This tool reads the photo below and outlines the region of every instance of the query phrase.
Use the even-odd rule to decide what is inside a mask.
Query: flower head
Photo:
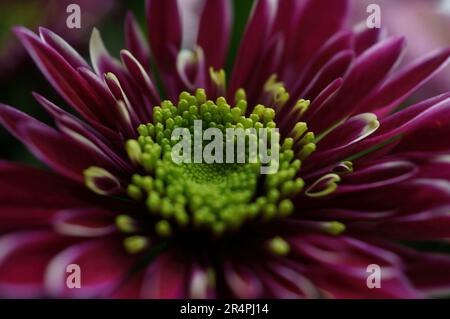
[[[444,255],[420,252],[408,247],[410,241],[446,239],[450,236],[449,157],[449,94],[440,95],[396,112],[401,103],[444,65],[450,54],[449,48],[434,52],[399,71],[395,68],[405,47],[402,37],[383,38],[378,29],[352,30],[345,25],[348,3],[344,0],[278,1],[256,0],[230,75],[224,71],[232,21],[230,0],[202,1],[187,9],[188,2],[149,0],[146,7],[150,50],[132,14],[126,16],[126,50],[121,50],[119,62],[108,53],[97,29],[93,31],[90,43],[91,66],[55,33],[41,27],[39,36],[22,27],[14,30],[42,72],[79,117],[35,93],[35,97],[56,121],[54,129],[11,107],[0,105],[0,122],[53,171],[49,172],[8,162],[0,163],[0,232],[0,295],[33,297],[87,297],[200,298],[223,297],[256,298],[381,297],[396,298],[422,297],[448,290],[450,258]],[[276,139],[267,148],[268,154],[280,154],[275,173],[261,174],[262,161],[244,161],[252,156],[250,149],[241,154],[243,162],[175,162],[172,155],[177,141],[172,135],[179,128],[195,134],[199,121],[201,134],[211,127],[225,133],[226,129],[279,129],[271,133]],[[66,266],[74,263],[82,267],[83,287],[72,291],[66,287]],[[382,269],[380,290],[367,286],[367,266],[377,265]],[[222,143],[213,154],[227,151]]]

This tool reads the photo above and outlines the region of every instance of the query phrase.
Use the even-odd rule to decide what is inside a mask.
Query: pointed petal
[[[225,261],[224,268],[224,274],[226,282],[234,297],[236,298],[249,299],[253,299],[260,298],[263,293],[263,288],[261,280],[258,277],[252,270],[251,268],[239,262],[229,261]]]
[[[260,61],[262,57],[264,45],[267,41],[267,39],[274,15],[272,5],[269,0],[259,0],[255,2],[252,15],[250,17],[239,48],[234,65],[233,71],[231,76],[229,93],[232,97],[238,89],[242,87],[246,87],[246,82],[248,82],[254,71],[255,67]]]
[[[79,208],[77,209],[70,209],[59,211],[53,218],[52,224],[56,232],[63,235],[77,237],[102,237],[112,233],[117,229],[114,223],[115,214],[109,211],[93,208]]]
[[[50,30],[42,27],[40,27],[39,32],[41,39],[47,44],[56,50],[73,68],[83,67],[90,68],[89,64],[83,59],[79,53],[62,38]]]
[[[327,105],[311,119],[311,129],[315,132],[320,133],[338,122],[353,112],[358,102],[374,89],[387,75],[397,62],[404,47],[404,38],[393,37],[383,42],[377,44],[363,54],[357,59],[345,78],[344,83],[339,93],[334,100]]]
[[[136,19],[133,13],[129,12],[126,17],[125,24],[125,37],[126,47],[131,53],[139,62],[148,73],[150,70],[150,53],[149,48],[147,43]]]
[[[82,298],[103,297],[109,296],[122,282],[130,270],[136,259],[126,253],[122,247],[120,239],[116,238],[109,238],[100,240],[93,240],[70,246],[52,258],[46,269],[45,276],[45,284],[51,296],[58,297]],[[79,265],[81,272],[81,288],[75,289],[68,288],[67,283],[67,266],[72,264]]]
[[[174,69],[176,55],[181,48],[182,34],[180,16],[178,8],[177,0],[169,0],[165,1],[153,0],[147,0],[146,5],[146,13],[149,35],[149,40],[152,52],[158,65],[162,72],[167,72]]]
[[[398,106],[409,96],[446,66],[448,62],[450,54],[450,49],[445,49],[434,52],[412,63],[404,69],[386,81],[381,88],[370,94],[357,108],[359,112],[374,111],[378,114],[385,115],[391,112],[394,108]]]
[[[187,271],[185,264],[176,258],[173,253],[166,253],[161,255],[154,261],[150,265],[147,270],[141,291],[141,298],[158,299],[182,299],[187,297],[187,290],[185,286]]]
[[[15,233],[0,237],[0,295],[4,297],[29,298],[41,298],[46,296],[44,281],[45,270],[52,257],[72,241],[64,238],[51,232],[39,231],[34,232],[27,232]],[[63,272],[65,273],[65,264]]]
[[[197,45],[201,47],[205,54],[206,66],[207,68],[212,67],[215,69],[219,69],[223,67],[227,55],[230,38],[232,18],[232,5],[230,0],[211,0],[205,2],[200,22]]]

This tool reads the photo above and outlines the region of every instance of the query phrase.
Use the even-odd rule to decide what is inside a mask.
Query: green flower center
[[[162,101],[161,106],[153,107],[153,123],[139,125],[139,138],[127,141],[126,148],[129,157],[139,172],[133,176],[128,188],[128,196],[135,200],[145,202],[149,215],[155,220],[154,233],[162,237],[172,237],[176,232],[187,231],[206,232],[218,237],[237,231],[247,224],[265,222],[278,218],[286,217],[293,212],[294,208],[291,198],[302,190],[304,184],[302,179],[298,176],[301,160],[296,157],[293,150],[294,139],[290,137],[280,141],[279,133],[275,129],[275,110],[258,104],[249,113],[244,91],[240,89],[236,95],[234,106],[229,105],[225,98],[221,97],[214,102],[207,99],[204,89],[197,89],[195,96],[185,92],[181,93],[177,105],[169,101]],[[174,129],[185,128],[191,137],[189,145],[195,149],[195,138],[197,122],[201,120],[203,133],[207,128],[216,128],[223,133],[223,143],[219,144],[222,155],[228,152],[226,141],[238,142],[239,137],[226,135],[229,129],[260,133],[266,129],[268,141],[265,148],[268,155],[279,154],[276,162],[263,162],[259,156],[252,156],[251,142],[258,139],[257,135],[248,134],[244,139],[245,155],[233,148],[233,161],[207,163],[195,160],[193,155],[188,156],[189,161],[178,163],[173,160],[173,150],[181,138],[173,138]],[[272,165],[277,169],[269,174],[261,174],[261,167]],[[303,148],[301,156],[306,158],[311,142]],[[209,142],[202,139],[200,147],[207,149]],[[217,155],[218,149],[213,149],[212,156]]]

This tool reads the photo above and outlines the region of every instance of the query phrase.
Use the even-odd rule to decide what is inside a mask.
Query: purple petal
[[[228,51],[230,37],[232,17],[232,8],[231,1],[227,0],[210,0],[205,2],[204,7],[200,21],[199,31],[197,43],[204,51],[207,68],[212,67],[215,69],[219,69],[223,67]]]
[[[162,1],[156,0],[147,0],[146,5],[146,12],[151,48],[159,67],[165,70],[169,70],[173,68],[175,57],[181,47],[181,40],[182,35],[180,18],[177,1],[173,0]]]
[[[271,4],[269,0],[258,0],[254,5],[253,12],[249,20],[238,51],[234,65],[233,71],[231,76],[229,93],[232,97],[237,90],[238,89],[247,85],[245,85],[253,74],[256,65],[260,63],[269,32],[273,17]]]
[[[434,52],[412,63],[403,70],[390,78],[386,82],[382,87],[369,95],[357,108],[359,112],[374,111],[381,116],[390,113],[393,109],[399,105],[418,88],[422,86],[426,82],[444,68],[448,61],[450,54],[450,49],[445,49]]]
[[[32,32],[24,28],[16,28],[15,32],[41,71],[52,85],[65,100],[87,120],[100,120],[103,119],[96,114],[97,106],[99,102],[98,99],[89,88],[88,84],[84,81],[72,66],[53,48],[46,44]]]
[[[81,67],[90,68],[89,64],[85,61],[77,51],[72,47],[62,38],[53,32],[45,28],[39,28],[39,33],[42,40],[47,44],[58,52],[72,67],[76,69],[76,68]]]
[[[139,62],[131,53],[125,50],[121,50],[121,55],[122,61],[130,75],[136,82],[142,90],[152,104],[155,105],[160,102],[160,98],[156,88],[155,87],[152,80],[145,70],[143,66]],[[152,116],[152,111],[149,107],[147,109],[145,121],[149,123]]]
[[[162,254],[154,261],[150,264],[145,275],[141,292],[141,298],[160,299],[179,299],[186,298],[187,294],[185,283],[187,272],[185,261],[182,262],[170,253]]]
[[[211,299],[216,297],[215,282],[211,281],[208,272],[208,267],[205,267],[198,264],[194,264],[191,268],[191,272],[189,276],[189,298],[198,299]]]
[[[65,111],[64,110],[37,93],[33,92],[33,96],[37,101],[56,121],[62,117],[68,117],[81,123],[81,121],[71,114]],[[119,134],[113,131],[109,128],[95,121],[90,121],[90,124],[109,141],[112,143],[119,141],[121,147],[123,145],[123,141],[120,139]]]
[[[35,156],[63,175],[77,181],[83,182],[82,171],[90,166],[106,164],[104,160],[87,148],[80,145],[74,142],[59,132],[34,119],[19,111],[5,105],[0,105],[0,122],[28,147]]]
[[[429,123],[438,122],[447,117],[449,113],[450,103],[449,94],[443,94],[409,107],[390,116],[382,120],[380,127],[372,136],[363,140],[358,143],[349,146],[339,150],[333,149],[328,149],[324,151],[313,154],[305,164],[304,170],[308,170],[315,164],[319,163],[324,166],[343,159],[360,152],[371,148],[402,134],[407,136],[424,127]],[[421,146],[420,142],[412,145]],[[388,145],[384,147],[389,147],[389,143]]]
[[[150,53],[149,48],[147,43],[136,19],[133,13],[129,12],[126,17],[125,24],[125,37],[126,47],[131,53],[139,62],[148,73],[150,70]]]
[[[352,49],[353,34],[348,31],[341,31],[336,34],[327,40],[317,52],[314,58],[309,62],[304,71],[302,71],[296,84],[297,88],[292,91],[296,92],[302,89],[308,84],[309,80],[315,76],[322,67],[324,65],[339,53]],[[298,99],[303,97],[296,94],[296,93],[292,96]]]
[[[226,261],[224,265],[224,273],[226,282],[234,297],[236,298],[249,299],[253,299],[261,297],[263,293],[263,288],[262,283],[259,277],[253,272],[251,268],[240,262]]]
[[[52,223],[54,228],[57,233],[68,236],[81,237],[101,237],[113,233],[116,229],[114,222],[115,215],[109,211],[92,208],[85,208],[69,209],[58,212],[53,218]]]
[[[309,123],[313,131],[318,133],[323,131],[335,124],[353,112],[358,102],[374,89],[386,76],[398,60],[401,53],[404,47],[404,38],[393,37],[372,47],[364,53],[357,59],[345,78],[344,83],[341,89],[335,99],[322,108],[323,109],[314,116]]]
[[[361,30],[356,33],[354,44],[355,52],[359,55],[366,51],[367,50],[381,40],[383,31],[379,28],[366,28],[365,23],[360,25],[361,26]]]
[[[52,217],[56,211],[72,207],[83,207],[88,205],[89,199],[93,196],[82,187],[69,180],[50,172],[43,171],[34,168],[6,162],[0,162],[0,205],[1,209],[0,218],[0,231],[4,232],[21,229],[21,230],[39,226],[49,225]]]
[[[176,69],[176,58],[181,48],[182,40],[181,20],[177,0],[169,0],[165,1],[153,0],[147,0],[146,5],[146,13],[149,36],[150,47],[156,62],[159,71],[164,82],[166,90],[170,99],[175,99],[182,89],[182,85],[179,80],[175,75]]]
[[[322,139],[318,142],[321,149],[327,150],[336,148],[337,149],[346,147],[362,140],[374,133],[378,129],[380,125],[375,115],[370,113],[366,113],[357,115],[349,119],[330,132]]]
[[[292,61],[293,65],[286,64],[285,70],[281,74],[281,78],[290,86],[292,81],[296,81],[297,75],[296,75],[321,47],[323,43],[338,32],[343,26],[346,19],[349,5],[347,0],[337,0],[332,2],[325,0],[319,0],[315,1],[307,1],[302,9],[298,22],[289,32],[292,36],[285,40],[291,43],[290,48],[288,47],[287,56],[285,56],[285,61]],[[314,33],[314,37],[310,36]]]
[[[336,55],[324,64],[322,68],[318,70],[317,74],[311,79],[309,84],[299,96],[303,97],[304,99],[313,100],[333,81],[344,76],[348,68],[353,61],[354,57],[354,53],[350,50],[346,50]]]
[[[52,257],[72,241],[51,232],[41,231],[25,232],[9,234],[0,238],[0,295],[5,297],[30,298],[41,298],[46,296],[44,284],[45,270]],[[65,264],[63,272],[65,273]]]
[[[386,220],[374,225],[373,226],[373,231],[377,234],[382,234],[382,236],[388,236],[391,238],[402,240],[411,240],[415,241],[420,240],[433,240],[450,238],[450,206],[443,207],[437,208],[415,214],[410,214]]]
[[[206,87],[206,72],[205,57],[202,49],[199,47],[193,51],[187,50],[181,50],[177,58],[177,71],[180,78],[184,85],[191,91],[193,91],[198,88]]]
[[[384,160],[363,168],[355,168],[355,172],[344,177],[335,194],[349,193],[376,188],[383,188],[389,185],[395,184],[409,179],[416,175],[419,171],[418,167],[412,163],[407,161],[400,161]]]
[[[62,251],[52,258],[46,269],[45,276],[45,285],[51,296],[58,297],[82,298],[103,297],[110,295],[116,287],[118,287],[130,270],[136,259],[126,253],[122,247],[121,240],[114,238],[108,238],[110,239],[94,240],[71,246]],[[67,278],[68,274],[66,270],[67,266],[73,264],[79,265],[81,272],[81,288],[77,289],[70,289],[67,285]]]

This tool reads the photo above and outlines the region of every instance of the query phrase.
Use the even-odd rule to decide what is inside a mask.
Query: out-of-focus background
[[[0,0],[0,102],[15,106],[49,124],[50,119],[34,100],[31,95],[32,90],[38,92],[63,106],[65,105],[33,64],[11,31],[11,26],[22,25],[36,31],[39,26],[44,26],[58,33],[78,50],[83,56],[87,57],[89,36],[94,26],[101,30],[105,43],[112,54],[117,56],[123,45],[123,24],[125,15],[128,10],[134,11],[140,23],[144,26],[144,0],[104,0],[100,1],[84,0]],[[421,55],[434,49],[450,46],[450,0],[353,0],[350,23],[355,24],[366,20],[369,15],[366,10],[369,4],[378,4],[381,8],[381,23],[388,33],[394,35],[405,35],[408,42],[408,50],[403,63],[416,59]],[[4,129],[0,127],[0,159],[7,159],[39,165],[19,142],[7,133]],[[234,0],[234,21],[228,70],[230,67],[252,5],[253,0]],[[450,90],[450,68],[447,68],[415,96],[416,99],[434,95]],[[78,4],[81,8],[81,29],[69,29],[66,25],[66,20],[69,14],[65,10],[69,4]],[[181,1],[203,1],[201,0],[177,0]]]

